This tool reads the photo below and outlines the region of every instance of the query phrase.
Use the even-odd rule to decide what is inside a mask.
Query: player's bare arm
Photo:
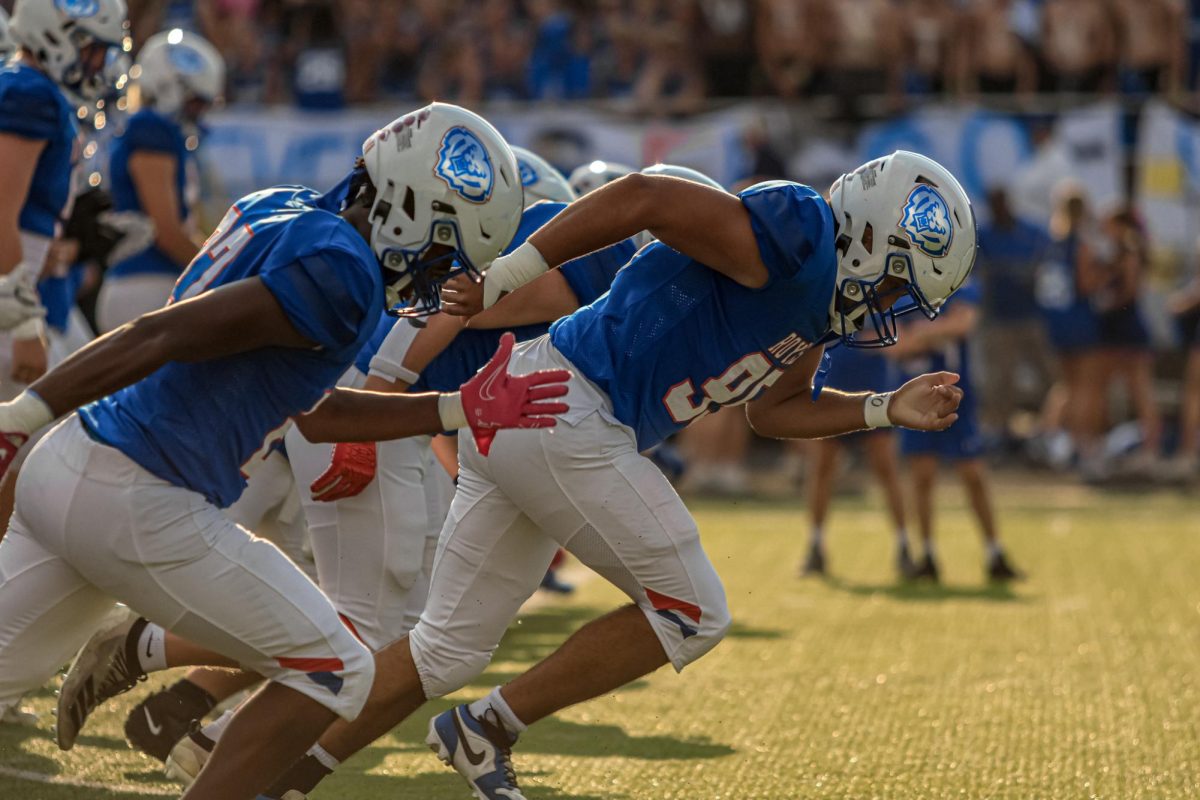
[[[177,264],[188,264],[201,246],[192,236],[181,219],[180,200],[174,188],[174,177],[178,168],[177,158],[169,154],[157,152],[137,152],[129,158],[128,169],[136,189],[141,206],[154,223],[155,245]]]
[[[448,311],[470,317],[467,327],[478,329],[504,329],[551,321],[574,312],[580,305],[579,300],[561,271],[553,269],[511,293],[505,295],[492,307],[484,309],[482,286],[462,276],[457,277],[443,287],[442,297]]]
[[[786,371],[778,382],[764,391],[762,395],[747,405],[747,418],[756,432],[766,437],[813,439],[840,435],[873,427],[893,425],[921,430],[944,430],[957,419],[957,410],[963,391],[956,386],[958,374],[943,372],[918,376],[890,395],[874,395],[870,393],[846,393],[829,389],[823,390],[816,400],[812,399],[813,382],[823,350],[815,349]],[[877,398],[877,406],[887,417],[880,419],[868,419],[868,405]]]

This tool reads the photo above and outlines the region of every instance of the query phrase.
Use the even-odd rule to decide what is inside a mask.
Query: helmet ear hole
[[[873,227],[869,221],[864,227],[863,233],[860,240],[864,248],[868,254],[873,254]]]

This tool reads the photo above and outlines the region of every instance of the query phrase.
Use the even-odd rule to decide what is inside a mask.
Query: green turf
[[[1194,798],[1200,795],[1200,559],[1196,540],[1200,504],[1174,495],[1104,495],[1032,484],[1002,489],[1003,524],[1013,554],[1033,579],[1011,591],[986,587],[982,580],[980,546],[954,489],[944,491],[940,550],[946,582],[941,588],[897,586],[891,575],[891,540],[874,503],[864,512],[840,502],[829,533],[832,580],[798,580],[802,512],[795,506],[708,502],[695,505],[707,547],[726,584],[737,627],[719,648],[679,677],[667,671],[535,726],[520,743],[516,762],[531,800],[865,798],[1038,798]],[[116,709],[96,716],[73,753],[58,754],[48,733],[0,728],[0,766],[163,793],[155,764],[125,750]],[[315,795],[327,799],[467,798],[464,786],[420,745],[429,711],[425,711],[348,764]],[[548,606],[512,629],[489,675],[453,698],[473,698],[547,652],[579,624],[620,601],[614,590],[594,580],[569,601]],[[54,787],[0,777],[0,798],[41,799],[136,797],[102,790]],[[42,694],[33,705],[48,710],[51,696]]]

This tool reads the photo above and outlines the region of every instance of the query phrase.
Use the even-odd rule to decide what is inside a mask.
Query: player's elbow
[[[780,423],[781,419],[778,406],[760,401],[747,404],[746,409],[747,420],[752,430],[759,436],[767,438],[787,438],[787,434]]]

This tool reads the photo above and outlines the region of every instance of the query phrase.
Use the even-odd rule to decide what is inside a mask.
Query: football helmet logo
[[[169,48],[166,53],[169,60],[182,74],[196,74],[204,71],[207,65],[205,59],[195,50],[185,45],[180,44]]]
[[[517,160],[519,171],[520,180],[523,187],[528,187],[538,182],[539,176],[534,166],[525,159],[518,156]]]
[[[914,245],[931,257],[938,258],[945,256],[949,250],[953,236],[953,228],[949,215],[948,205],[942,196],[931,186],[923,184],[915,187],[909,195],[903,210],[903,214],[899,226]]]
[[[62,11],[73,18],[84,18],[96,15],[99,11],[99,3],[95,0],[55,0],[56,6]]]
[[[446,132],[438,152],[438,162],[435,168],[435,174],[464,199],[476,203],[486,202],[491,195],[494,181],[494,170],[486,149],[477,136],[465,127],[455,126]]]

